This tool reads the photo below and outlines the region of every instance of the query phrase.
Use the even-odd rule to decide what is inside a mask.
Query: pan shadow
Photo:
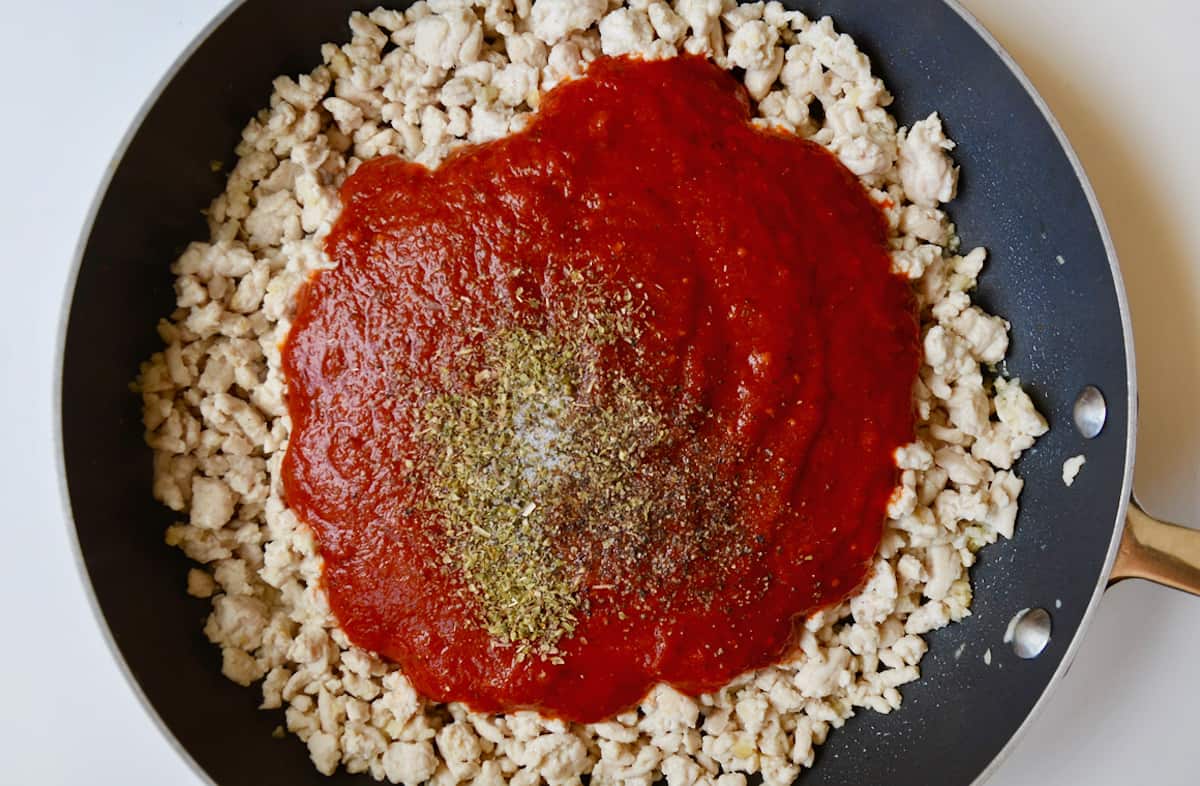
[[[1111,101],[1092,101],[1085,86],[1069,82],[1018,34],[1003,35],[1004,44],[1034,82],[1069,136],[1099,197],[1120,260],[1134,325],[1139,391],[1137,466],[1135,484],[1149,511],[1168,517],[1183,515],[1186,508],[1172,510],[1155,502],[1173,500],[1186,507],[1200,454],[1200,418],[1195,417],[1195,391],[1200,390],[1200,312],[1190,270],[1195,261],[1189,259],[1181,222],[1171,220],[1166,198],[1138,163],[1137,156],[1105,117],[1113,108]],[[1156,649],[1165,637],[1170,614],[1144,612],[1150,608],[1163,609],[1166,591],[1133,581],[1108,594],[1090,630],[1078,661],[1051,703],[1039,717],[1004,773],[1036,775],[1037,782],[1069,783],[1082,756],[1104,755],[1103,744],[1085,740],[1069,755],[1054,734],[1038,732],[1078,725],[1080,707],[1090,716],[1106,717],[1135,701],[1137,679],[1112,679],[1114,674],[1135,674],[1141,666],[1139,652]]]

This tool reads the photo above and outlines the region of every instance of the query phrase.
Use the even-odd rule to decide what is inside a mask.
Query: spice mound
[[[858,180],[829,152],[813,142],[752,126],[748,96],[734,77],[699,57],[664,60],[598,59],[583,77],[552,90],[524,131],[454,153],[435,170],[394,157],[362,164],[341,189],[343,210],[325,245],[334,266],[313,275],[302,291],[282,356],[293,428],[282,471],[288,505],[313,529],[324,561],[324,584],[334,616],[353,643],[397,662],[420,694],[490,712],[530,708],[568,720],[595,722],[633,705],[660,681],[694,694],[717,688],[742,672],[776,662],[792,648],[794,622],[850,595],[870,570],[898,474],[893,452],[913,439],[912,385],[919,363],[918,321],[910,288],[891,268],[885,220]]]

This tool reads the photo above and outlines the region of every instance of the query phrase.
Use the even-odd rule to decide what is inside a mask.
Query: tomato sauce
[[[325,246],[336,267],[314,275],[303,288],[283,359],[293,431],[282,469],[287,503],[314,531],[324,562],[323,580],[333,612],[352,642],[398,663],[419,692],[436,701],[462,701],[479,711],[533,710],[576,721],[601,721],[635,704],[659,681],[696,695],[785,657],[793,645],[795,621],[844,598],[862,584],[881,537],[886,505],[897,478],[892,452],[914,436],[911,387],[919,365],[918,321],[910,289],[890,268],[885,220],[859,181],[825,149],[794,136],[753,127],[748,96],[732,76],[698,57],[660,61],[602,58],[581,78],[550,91],[526,131],[456,152],[435,170],[389,157],[364,163],[342,187],[343,211]],[[446,567],[436,519],[422,511],[410,460],[420,452],[407,385],[439,379],[440,360],[479,340],[466,324],[500,327],[525,321],[529,301],[552,306],[567,268],[587,271],[596,281],[645,293],[647,331],[637,363],[626,368],[665,411],[685,400],[698,407],[689,432],[716,450],[706,477],[725,492],[745,549],[734,566],[693,558],[619,587],[585,581],[586,608],[554,660],[519,656],[481,630],[452,566]],[[663,449],[660,462],[684,455],[686,445]],[[581,568],[600,572],[602,559]]]

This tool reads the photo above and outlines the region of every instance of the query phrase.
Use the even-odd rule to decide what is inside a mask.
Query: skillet
[[[949,207],[965,246],[985,245],[991,253],[976,300],[1014,323],[1007,373],[1023,380],[1053,427],[1022,459],[1017,470],[1026,481],[1015,539],[984,549],[972,574],[976,594],[971,618],[930,635],[921,681],[905,686],[902,710],[887,716],[864,711],[831,736],[804,784],[979,784],[993,771],[1067,668],[1102,591],[1112,582],[1134,575],[1200,592],[1200,534],[1154,521],[1130,503],[1137,387],[1128,309],[1112,245],[1090,186],[1058,125],[1014,62],[957,3],[929,0],[788,0],[810,16],[833,15],[839,29],[855,37],[898,100],[892,110],[903,125],[939,110],[947,123],[963,173],[959,198]],[[209,162],[231,160],[242,126],[266,101],[274,76],[306,72],[317,64],[320,43],[347,37],[346,17],[378,3],[349,0],[243,0],[228,7],[178,60],[132,125],[82,236],[63,335],[60,407],[64,486],[75,525],[79,557],[116,655],[149,711],[201,775],[218,784],[370,784],[367,776],[319,776],[299,741],[271,739],[281,714],[258,711],[256,691],[239,688],[220,675],[220,654],[200,633],[209,605],[182,593],[188,560],[161,540],[173,516],[150,498],[150,453],[141,440],[139,401],[127,390],[140,362],[160,347],[153,325],[174,306],[169,264],[189,241],[207,236],[201,211],[224,184]],[[1049,641],[1037,657],[1023,660],[1002,640],[1011,617],[1026,607],[1047,610],[1053,624]],[[1100,435],[1087,440],[1072,422],[1076,400],[1087,384],[1102,392],[1106,415]],[[1069,491],[1060,481],[1061,462],[1081,452],[1087,455],[1087,467]]]

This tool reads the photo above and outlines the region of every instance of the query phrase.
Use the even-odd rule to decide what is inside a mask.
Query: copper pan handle
[[[1109,585],[1130,578],[1141,578],[1200,596],[1200,531],[1156,520],[1143,511],[1136,503],[1131,501],[1127,513],[1126,524],[1117,556],[1109,580]]]

